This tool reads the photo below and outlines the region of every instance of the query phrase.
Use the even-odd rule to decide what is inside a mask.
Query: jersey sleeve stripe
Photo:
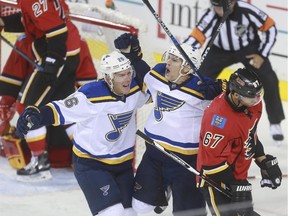
[[[275,25],[275,23],[273,19],[269,17],[268,17],[265,22],[263,26],[258,30],[264,32],[265,32],[273,26]]]
[[[66,26],[61,28],[48,33],[46,33],[46,38],[50,38],[55,36],[58,35],[59,35],[68,31],[68,29]]]
[[[37,142],[37,141],[45,139],[46,135],[47,134],[42,134],[42,135],[35,137],[32,138],[26,137],[26,142]]]
[[[204,34],[196,27],[197,28],[194,28],[190,36],[195,38],[200,44],[200,46],[203,46],[206,40],[206,38]]]
[[[134,156],[134,147],[130,148],[116,154],[98,155],[93,155],[84,149],[79,146],[73,138],[73,152],[78,156],[82,158],[87,158],[92,159],[103,162],[103,163],[112,164],[117,164],[122,163],[129,160],[132,160]]]
[[[54,123],[51,125],[56,126],[57,126],[64,123],[65,121],[65,120],[61,112],[59,107],[56,103],[52,102],[53,103],[48,103],[47,106],[51,108],[53,112],[54,119]]]
[[[18,80],[3,76],[0,76],[0,81],[1,81],[11,84],[18,86],[21,86],[22,85],[22,81],[18,81]]]

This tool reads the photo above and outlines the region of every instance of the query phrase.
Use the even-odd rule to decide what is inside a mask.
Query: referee
[[[280,123],[285,118],[280,96],[278,79],[276,74],[272,67],[268,58],[271,50],[276,40],[277,32],[274,20],[264,12],[252,5],[243,1],[231,0],[230,13],[222,27],[200,69],[202,74],[215,78],[219,75],[224,68],[235,63],[242,63],[247,69],[254,70],[259,76],[263,84],[265,93],[264,98],[267,113],[270,124],[270,132],[276,144],[280,144],[284,137],[282,132]],[[190,35],[184,42],[200,48],[212,35],[213,35],[223,14],[222,0],[210,0],[212,7],[206,9],[203,15]]]

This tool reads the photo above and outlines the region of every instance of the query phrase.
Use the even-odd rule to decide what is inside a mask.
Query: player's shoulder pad
[[[83,93],[88,99],[91,98],[101,97],[110,96],[111,94],[111,93],[104,79],[100,79],[100,80],[93,82],[88,83],[79,88],[78,91],[79,92]]]
[[[155,65],[150,72],[150,75],[156,77],[157,79],[157,77],[161,79],[167,80],[163,78],[165,78],[166,63],[159,63]]]
[[[159,63],[155,65],[152,69],[154,71],[160,74],[161,74],[165,75],[166,65],[166,63]]]
[[[129,95],[131,95],[139,91],[141,91],[142,87],[142,85],[138,83],[137,79],[135,78],[134,78],[131,83],[130,87],[130,91]]]

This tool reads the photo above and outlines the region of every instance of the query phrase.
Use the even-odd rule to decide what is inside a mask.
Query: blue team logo
[[[112,142],[117,140],[120,136],[122,132],[122,131],[128,124],[132,116],[133,112],[134,111],[130,111],[130,112],[123,113],[114,115],[110,114],[108,114],[108,118],[109,118],[112,125],[114,129],[106,134],[106,138],[107,140]]]
[[[211,124],[212,125],[221,129],[223,129],[227,121],[227,119],[221,116],[215,114],[213,117]]]
[[[175,98],[158,91],[157,95],[157,99],[156,105],[154,108],[154,114],[155,118],[157,121],[161,121],[163,117],[163,113],[161,112],[165,111],[168,112],[173,111],[181,107],[185,102],[181,100],[179,100]]]

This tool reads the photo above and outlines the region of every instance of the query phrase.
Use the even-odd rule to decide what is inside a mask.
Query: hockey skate
[[[52,177],[50,170],[50,164],[48,160],[48,156],[47,152],[45,152],[41,155],[37,156],[32,156],[30,163],[25,166],[24,168],[17,170],[17,180],[23,182],[34,182],[45,181],[51,179]]]
[[[282,132],[280,124],[271,124],[270,127],[270,132],[276,146],[280,146],[281,145],[283,140],[284,140],[284,136]]]
[[[165,196],[164,200],[159,200],[159,204],[161,205],[157,205],[154,209],[154,212],[158,214],[160,214],[168,207],[168,203],[171,197],[172,193],[171,187],[169,185],[165,191]]]

